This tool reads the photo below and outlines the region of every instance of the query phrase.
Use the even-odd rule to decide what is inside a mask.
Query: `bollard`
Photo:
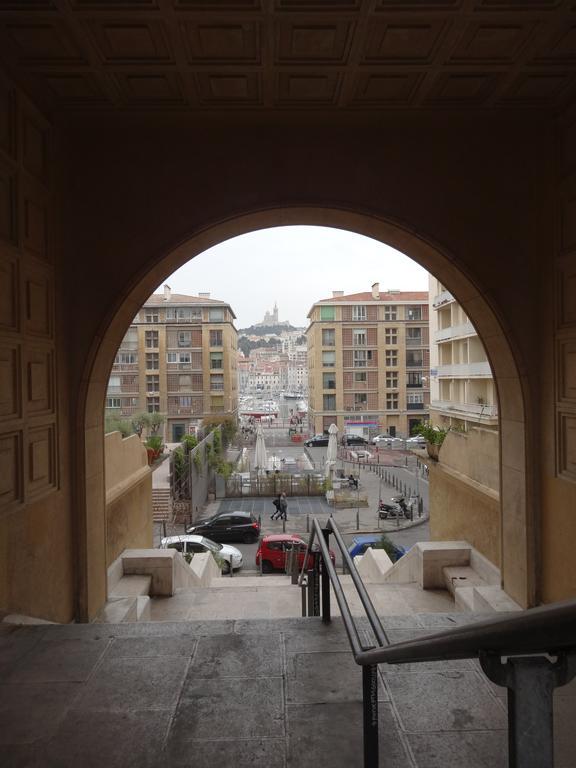
[[[356,529],[359,530],[359,508],[357,508],[356,511]]]
[[[284,518],[282,518],[282,522],[283,532],[284,534],[286,531],[286,519]]]
[[[307,510],[306,517],[306,533],[309,533],[309,513]]]

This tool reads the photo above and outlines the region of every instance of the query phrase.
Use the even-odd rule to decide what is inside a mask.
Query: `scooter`
[[[379,502],[378,514],[380,519],[386,519],[391,518],[396,519],[401,517],[405,517],[411,519],[412,516],[411,511],[406,503],[405,497],[401,495],[393,497],[390,499],[394,504],[388,504],[381,500]]]

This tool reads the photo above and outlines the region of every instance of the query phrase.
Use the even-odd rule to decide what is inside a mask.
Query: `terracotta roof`
[[[400,291],[391,293],[381,291],[379,295],[379,299],[374,299],[371,292],[365,292],[334,297],[317,301],[315,304],[342,302],[366,302],[371,301],[394,302],[416,302],[427,303],[430,294],[426,291],[416,292],[404,292]]]
[[[182,304],[186,305],[190,304],[199,305],[220,305],[231,306],[223,301],[195,296],[172,293],[168,299],[166,299],[164,293],[155,293],[150,296],[144,304],[143,306],[165,306],[175,304]]]

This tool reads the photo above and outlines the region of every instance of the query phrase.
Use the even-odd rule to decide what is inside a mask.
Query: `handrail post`
[[[319,553],[314,553],[314,568],[313,597],[314,616],[321,616],[320,595],[320,583],[319,566],[321,558]]]
[[[378,719],[378,669],[377,665],[364,665],[362,669],[363,709],[364,768],[378,768],[379,764]]]
[[[314,598],[313,593],[314,587],[315,573],[313,568],[309,568],[307,572],[307,616],[314,616]]]
[[[322,599],[322,619],[323,623],[330,623],[331,619],[330,592],[330,580],[328,570],[325,563],[322,561],[321,579]],[[326,546],[329,550],[329,545],[330,529],[323,529],[322,532]]]
[[[576,655],[560,653],[556,662],[552,662],[543,656],[519,657],[508,658],[507,662],[502,664],[500,655],[481,653],[480,660],[483,671],[491,681],[508,689],[508,768],[553,768],[554,763],[553,724],[553,696],[554,688],[569,681],[576,671]]]

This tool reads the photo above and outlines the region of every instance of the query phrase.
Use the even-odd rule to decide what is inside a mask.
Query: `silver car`
[[[242,565],[242,553],[235,547],[230,545],[217,543],[203,536],[191,534],[162,538],[160,547],[164,549],[169,548],[175,549],[183,554],[191,554],[209,552],[218,556],[227,564],[225,570],[229,570],[231,566],[235,570],[239,569]]]

